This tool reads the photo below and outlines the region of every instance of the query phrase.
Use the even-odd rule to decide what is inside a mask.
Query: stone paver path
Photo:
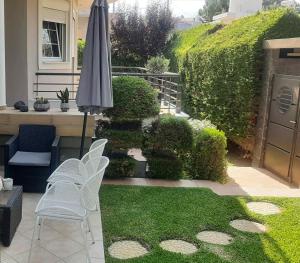
[[[259,223],[247,220],[243,220],[244,219],[240,220],[234,220],[230,222],[230,225],[234,228],[240,231],[254,233],[265,233],[266,231],[266,227],[263,225]]]
[[[185,255],[189,255],[197,252],[197,250],[198,250],[196,246],[188,242],[181,240],[165,240],[167,241],[163,241],[160,243],[160,247],[165,250],[170,252],[183,254]]]
[[[273,215],[278,214],[281,212],[279,207],[271,203],[265,202],[250,202],[246,204],[249,210],[255,213],[263,215]]]
[[[120,241],[113,243],[108,249],[108,251],[111,257],[123,260],[136,258],[138,257],[145,256],[148,252],[149,251],[138,242],[136,241]]]
[[[203,231],[199,233],[198,233],[196,237],[199,240],[207,243],[221,245],[228,245],[232,243],[233,239],[230,235],[221,232],[211,231]]]

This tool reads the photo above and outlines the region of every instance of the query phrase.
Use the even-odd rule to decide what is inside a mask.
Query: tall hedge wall
[[[277,9],[259,13],[255,15],[238,20],[229,25],[213,29],[206,25],[181,33],[179,37],[180,41],[172,42],[172,56],[177,58],[178,63],[183,65],[181,72],[185,83],[184,88],[185,110],[195,118],[208,118],[220,129],[224,130],[229,138],[242,137],[253,134],[258,108],[258,99],[261,89],[261,81],[263,66],[263,40],[270,39],[300,37],[300,17],[292,11],[287,9]],[[183,62],[179,61],[183,58]]]
[[[207,24],[201,26],[195,27],[189,30],[185,30],[176,32],[172,37],[168,43],[167,47],[165,51],[165,55],[171,60],[170,63],[171,70],[175,72],[182,69],[183,63],[187,53],[190,49],[197,45],[199,41],[202,41],[205,37],[209,35],[209,31],[215,27],[215,25]]]

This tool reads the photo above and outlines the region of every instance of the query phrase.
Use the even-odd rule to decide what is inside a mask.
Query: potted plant
[[[57,98],[60,99],[61,103],[60,107],[62,112],[67,112],[69,109],[69,92],[67,87],[64,91],[60,90],[60,93],[57,93]]]
[[[40,112],[45,112],[49,110],[50,108],[50,104],[48,100],[49,99],[46,99],[42,97],[41,98],[37,98],[33,106],[35,111]]]

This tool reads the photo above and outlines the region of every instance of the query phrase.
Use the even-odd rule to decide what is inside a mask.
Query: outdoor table
[[[0,191],[0,241],[2,241],[2,244],[7,247],[10,246],[11,242],[20,223],[22,218],[22,196],[23,190],[22,186],[14,186],[12,191]]]

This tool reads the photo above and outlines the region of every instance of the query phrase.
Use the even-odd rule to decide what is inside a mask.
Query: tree
[[[199,15],[203,17],[208,21],[212,21],[213,20],[213,16],[220,14],[224,12],[227,12],[229,8],[229,0],[205,0],[205,4],[203,8],[199,10]]]
[[[113,65],[132,66],[144,66],[149,57],[162,54],[166,44],[170,31],[174,28],[174,24],[171,12],[166,2],[160,2],[153,2],[147,6],[146,13],[143,17],[140,13],[137,6],[131,7],[125,6],[119,7],[116,18],[112,23],[112,33],[111,37],[112,43],[112,59]]]

